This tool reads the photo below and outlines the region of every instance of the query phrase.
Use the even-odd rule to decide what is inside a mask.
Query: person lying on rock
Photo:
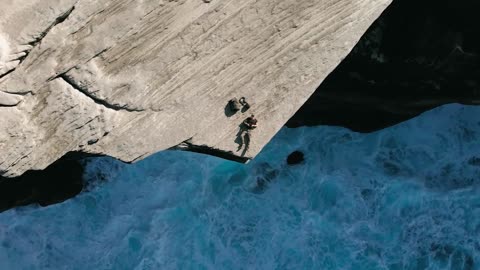
[[[245,126],[249,129],[253,129],[257,127],[257,120],[253,114],[252,115],[244,120],[244,122],[243,122]]]

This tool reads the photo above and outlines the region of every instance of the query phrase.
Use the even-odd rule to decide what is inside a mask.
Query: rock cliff
[[[0,152],[0,175],[11,177],[20,175],[26,171],[43,169],[69,152],[109,155],[131,163],[157,151],[171,148],[202,152],[244,162],[254,157],[295,112],[301,107],[324,79],[350,51],[370,25],[389,4],[391,0],[263,0],[256,1],[191,0],[3,0],[0,4]],[[243,138],[241,123],[252,112],[259,121],[258,128],[252,132],[252,139],[248,148],[239,149],[239,140]],[[251,106],[249,110],[231,115],[226,104],[232,98],[246,96]]]

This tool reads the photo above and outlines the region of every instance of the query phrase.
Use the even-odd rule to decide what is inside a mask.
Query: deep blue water
[[[243,165],[199,154],[180,152],[162,152],[133,165],[122,164],[109,158],[92,158],[87,167],[91,190],[63,203],[45,208],[24,207],[0,213],[0,269],[480,269],[480,107],[449,105],[434,110],[405,123],[372,134],[358,134],[339,127],[284,128],[253,162]],[[286,166],[286,155],[295,150],[305,152],[306,162],[296,166]]]

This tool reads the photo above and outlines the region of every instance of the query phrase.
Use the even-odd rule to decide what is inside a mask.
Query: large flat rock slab
[[[8,177],[20,175],[27,170],[44,168],[70,151],[109,155],[128,162],[133,162],[158,151],[172,148],[201,152],[243,162],[252,159],[309,97],[323,80],[350,51],[370,25],[389,4],[391,0],[263,0],[256,1],[190,0],[165,1],[92,0],[13,0],[0,2],[0,152],[0,174]],[[239,140],[245,137],[240,124],[251,114],[256,114],[259,126],[252,131],[250,143],[241,145]],[[250,109],[232,114],[227,109],[228,100],[244,96],[250,104]]]

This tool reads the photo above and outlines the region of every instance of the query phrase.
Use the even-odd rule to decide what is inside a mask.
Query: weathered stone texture
[[[260,0],[256,1],[148,0],[141,1],[127,0],[5,0],[0,3],[0,152],[0,174],[6,176],[17,176],[30,169],[42,169],[68,152],[75,151],[110,155],[128,162],[135,161],[155,152],[175,147],[212,154],[241,161],[254,157],[315,90],[321,82],[349,52],[369,26],[392,0]],[[257,116],[260,125],[252,133],[253,138],[246,153],[237,147],[236,136],[243,119],[252,112]],[[247,111],[227,116],[225,110],[228,100],[246,96],[252,107]]]

